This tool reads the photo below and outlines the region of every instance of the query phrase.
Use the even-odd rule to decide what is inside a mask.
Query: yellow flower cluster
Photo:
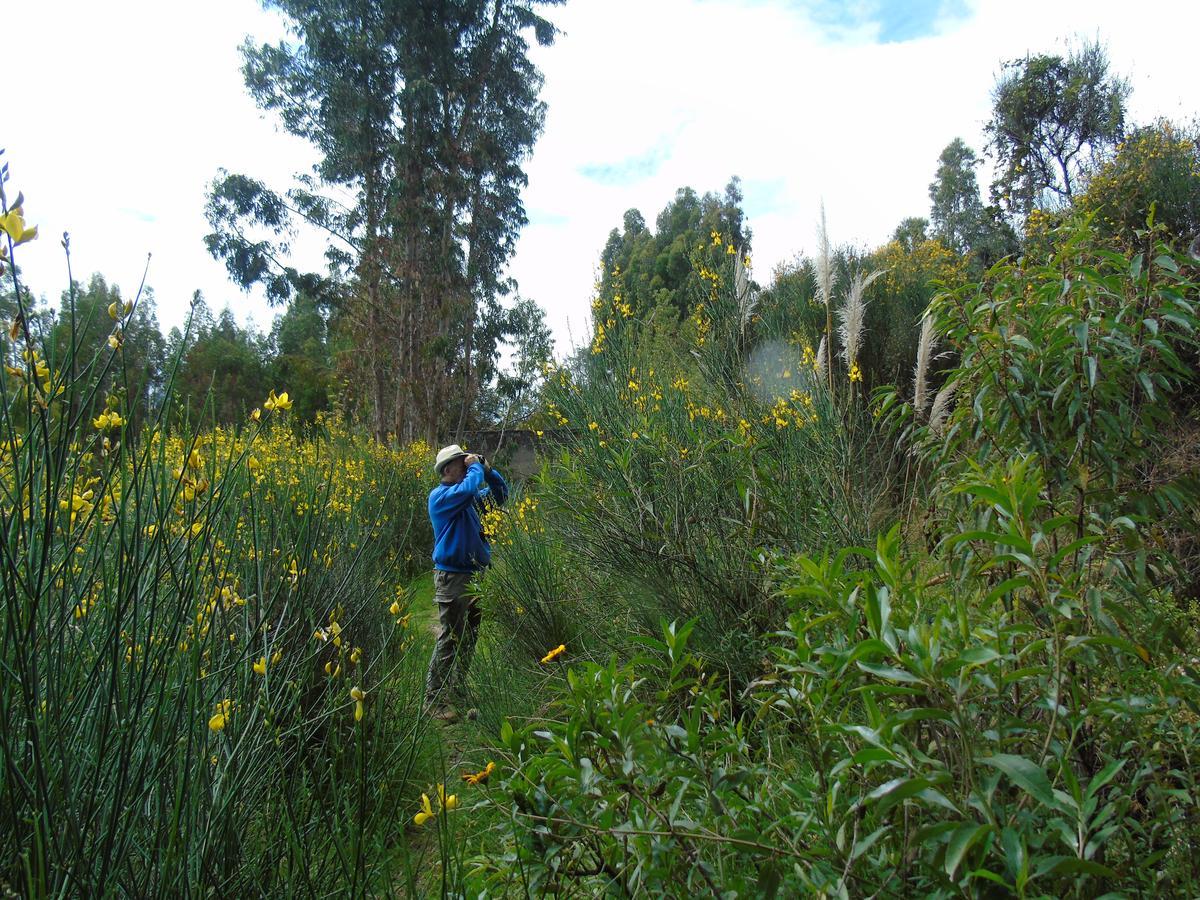
[[[644,381],[636,380],[639,376],[635,365],[630,370],[630,375],[625,389],[619,392],[620,399],[642,413],[656,413],[661,411],[661,402],[663,398],[662,388],[655,378],[655,370],[651,367],[645,375]]]
[[[64,389],[59,372],[50,369],[49,365],[42,359],[38,350],[26,348],[20,355],[28,368],[21,368],[5,363],[5,372],[19,382],[28,382],[28,387],[32,394],[33,401],[42,409],[48,409],[50,403],[60,398]],[[22,318],[19,316],[10,324],[9,333],[13,341],[19,341],[23,336]]]
[[[433,819],[441,812],[448,812],[457,808],[459,804],[457,796],[452,794],[447,796],[444,785],[440,782],[437,786],[437,792],[439,807],[437,811],[433,809],[429,796],[423,792],[421,796],[421,807],[414,817],[414,824],[421,826]]]
[[[496,767],[494,761],[489,761],[483,770],[473,773],[464,773],[461,777],[468,785],[477,786],[486,782],[494,771]]]
[[[19,203],[9,210],[6,214],[0,215],[0,231],[8,235],[15,246],[37,238],[38,226],[26,227],[22,207]]]
[[[803,428],[810,421],[815,421],[812,398],[809,393],[796,390],[792,390],[788,398],[781,397],[776,399],[774,403],[761,420],[763,425],[772,425],[778,430],[789,427]]]
[[[509,507],[491,507],[481,517],[481,525],[490,542],[495,545],[511,545],[515,531],[531,534],[543,533],[544,527],[538,512],[538,502],[535,496],[526,493],[516,504]]]
[[[1181,136],[1170,122],[1160,121],[1137,132],[1136,136],[1118,145],[1116,156],[1105,164],[1090,180],[1086,190],[1077,200],[1078,208],[1096,215],[1099,223],[1111,229],[1123,231],[1144,226],[1151,201],[1157,201],[1159,210],[1183,202],[1180,197],[1193,196],[1200,178],[1200,143],[1185,135]]]
[[[315,640],[332,648],[332,652],[323,667],[324,673],[333,679],[341,676],[344,664],[348,667],[356,666],[362,660],[362,649],[343,639],[344,630],[338,620],[346,615],[343,607],[339,606],[330,612],[328,626],[316,630],[312,636]]]
[[[252,666],[253,672],[261,676],[265,676],[267,669],[267,658],[264,654]],[[282,651],[277,650],[272,655],[269,662],[273,666],[278,664],[282,658]]]
[[[105,411],[93,420],[93,426],[98,430],[104,430],[120,428],[126,421],[116,411]]]
[[[291,409],[293,404],[286,391],[277,397],[274,390],[270,390],[268,398],[263,402],[263,407],[269,411],[285,411]]]
[[[686,410],[690,422],[695,422],[698,418],[723,423],[727,420],[728,416],[725,410],[719,406],[712,408],[706,405],[699,405],[690,400],[686,400]]]
[[[281,503],[301,516],[308,515],[313,486],[326,488],[321,497],[321,513],[333,523],[360,519],[368,507],[373,518],[364,524],[377,530],[388,526],[391,512],[370,502],[384,490],[383,475],[404,494],[419,498],[427,491],[429,448],[422,443],[398,450],[349,434],[338,421],[322,421],[328,441],[299,440],[289,429],[214,430],[190,439],[153,432],[145,437],[147,458],[164,462],[161,478],[171,501],[156,515],[157,507],[144,507],[138,533],[142,540],[195,542],[199,553],[196,586],[188,591],[197,603],[176,642],[180,654],[200,644],[200,675],[220,663],[218,646],[205,639],[218,628],[225,646],[253,645],[257,633],[243,630],[251,621],[229,616],[256,597],[244,597],[239,572],[248,560],[273,568],[289,590],[298,590],[310,566],[330,567],[339,556],[356,552],[357,541],[338,542],[339,528],[331,529],[331,542],[307,558],[285,548],[260,543],[261,535],[275,533],[264,517],[276,517]],[[67,465],[81,474],[62,483],[70,488],[54,501],[63,515],[58,530],[68,542],[63,547],[75,559],[97,528],[113,523],[121,508],[122,483],[133,483],[132,461],[124,460],[102,478],[82,474],[96,469],[93,445],[75,446]],[[335,650],[331,658],[322,659],[327,675],[336,677],[363,662],[363,650],[350,642],[342,629],[342,610],[335,610],[318,634]],[[90,615],[105,596],[102,579],[79,586],[71,612],[77,622]],[[269,648],[244,660],[253,673],[264,678],[282,659],[282,650]],[[12,453],[22,445],[20,441],[7,442],[0,458],[0,477],[15,485]],[[104,431],[125,424],[124,416],[108,408],[91,423]],[[73,563],[56,582],[59,590],[84,570]],[[137,665],[143,644],[129,641],[124,659]],[[218,731],[229,718],[230,708],[221,708],[211,720]],[[278,394],[273,403],[278,410],[286,395]],[[397,625],[407,625],[407,615],[396,619]],[[239,478],[238,459],[247,462]],[[218,504],[226,493],[234,503]]]
[[[896,294],[914,285],[923,286],[935,281],[949,285],[959,285],[967,280],[967,259],[945,246],[938,240],[927,240],[919,243],[909,252],[897,241],[890,242],[873,256],[872,267],[887,270],[881,281],[887,294]]]
[[[703,346],[707,341],[712,325],[712,321],[706,311],[705,304],[702,300],[693,308],[690,320],[693,324],[695,328],[695,339],[697,346]]]
[[[389,615],[396,617],[393,623],[401,628],[407,628],[412,614],[406,611],[409,598],[408,589],[404,584],[398,584],[395,590],[394,598],[388,608]]]
[[[217,704],[216,711],[210,718],[208,722],[208,727],[213,733],[218,733],[224,730],[229,722],[235,707],[235,703],[231,700],[227,698],[222,700]]]
[[[619,321],[634,318],[634,309],[618,288],[621,272],[619,267],[615,267],[611,274],[614,281],[610,296],[605,295],[602,283],[595,284],[596,295],[591,304],[594,321],[594,333],[591,348],[591,354],[596,355],[602,352],[609,336],[617,328]]]

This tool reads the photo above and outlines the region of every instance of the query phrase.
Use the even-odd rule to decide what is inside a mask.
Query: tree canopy
[[[1131,88],[1126,80],[1110,72],[1107,51],[1098,42],[1086,42],[1070,51],[1066,57],[1042,54],[1008,62],[993,91],[993,114],[986,127],[998,172],[992,186],[993,201],[1014,215],[1027,216],[1034,208],[1066,204],[1074,198],[1089,167],[1120,141],[1125,129],[1125,103]]]
[[[528,34],[541,45],[552,43],[556,29],[535,10],[562,0],[467,0],[435,6],[413,0],[267,0],[287,20],[293,41],[243,47],[247,89],[262,108],[276,113],[287,130],[311,142],[322,155],[313,174],[301,176],[284,195],[247,176],[223,173],[211,188],[208,214],[213,230],[205,242],[241,286],[263,283],[270,297],[281,301],[301,289],[316,298],[338,297],[345,308],[342,324],[362,345],[357,376],[376,436],[431,437],[453,419],[461,426],[482,378],[491,373],[500,329],[498,299],[511,289],[502,272],[526,218],[519,192],[526,182],[521,165],[542,127],[541,77],[528,58]],[[329,275],[301,274],[284,262],[297,220],[309,221],[329,234]],[[350,196],[349,202],[334,201],[332,188]],[[330,284],[344,280],[346,291]]]

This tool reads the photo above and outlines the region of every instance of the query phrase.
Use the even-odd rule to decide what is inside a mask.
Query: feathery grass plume
[[[826,340],[823,335],[819,343],[816,355],[816,362],[815,373],[817,382],[820,383],[825,381],[828,370],[826,356]]]
[[[913,406],[915,416],[919,421],[925,409],[927,398],[927,379],[932,355],[937,343],[932,316],[926,314],[923,318],[918,344],[916,362],[914,373],[914,391]]]
[[[957,380],[950,378],[935,396],[930,410],[929,423],[930,432],[936,436],[941,436],[945,420],[950,410],[950,406],[958,386]]]
[[[830,244],[827,230],[825,209],[822,201],[820,208],[820,216],[817,235],[817,254],[815,259],[817,288],[817,299],[827,307],[831,308],[833,292],[835,287],[836,276],[833,267]]]
[[[826,310],[826,326],[822,346],[832,351],[833,339],[832,300],[836,278],[833,267],[826,224],[825,208],[822,200],[820,207],[820,217],[817,236],[818,248],[816,261],[817,289],[818,300],[824,303]],[[832,359],[825,359],[823,353],[818,353],[818,357],[826,367],[825,372],[831,393],[833,392],[832,369]]]
[[[864,333],[866,303],[864,296],[866,288],[885,272],[877,270],[865,276],[861,271],[854,276],[851,282],[844,305],[838,312],[840,321],[839,330],[843,345],[842,354],[848,367],[856,364]]]
[[[754,290],[750,282],[748,269],[745,263],[745,252],[744,248],[739,247],[735,256],[735,276],[734,280],[735,298],[738,306],[740,330],[743,337],[757,304],[758,300],[758,292]]]

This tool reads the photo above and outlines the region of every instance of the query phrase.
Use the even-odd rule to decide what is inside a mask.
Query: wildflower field
[[[511,530],[480,590],[517,656],[535,662],[557,686],[543,703],[511,703],[509,720],[495,719],[501,789],[488,851],[464,863],[467,896],[553,893],[874,896],[1188,894],[1196,889],[1197,793],[1196,526],[1197,259],[1172,247],[1162,230],[1142,229],[1138,249],[1119,253],[1087,218],[1054,228],[1047,258],[1003,262],[972,281],[963,270],[925,281],[928,313],[906,328],[915,372],[903,388],[863,385],[899,334],[855,309],[878,276],[860,268],[839,289],[831,260],[816,260],[809,298],[784,330],[771,328],[773,296],[747,297],[740,258],[715,271],[695,257],[705,287],[673,353],[615,295],[587,368],[552,372],[547,389],[547,421],[570,435],[536,480],[537,511]],[[911,288],[912,275],[894,266],[871,302]]]
[[[433,446],[367,435],[364,411],[347,401],[302,423],[289,384],[276,384],[234,421],[216,417],[217,403],[182,405],[171,377],[157,394],[142,385],[131,336],[140,298],[79,305],[73,284],[51,328],[38,318],[14,264],[19,246],[37,238],[20,198],[0,209],[13,312],[0,339],[0,546],[4,616],[0,647],[0,888],[28,896],[1068,896],[1193,896],[1199,891],[1200,599],[1200,247],[1148,214],[1125,229],[1115,194],[1146,182],[1135,154],[1194,158],[1200,145],[1149,132],[1119,154],[1079,208],[1026,216],[1023,250],[988,264],[919,233],[866,254],[833,248],[821,216],[816,253],[757,285],[748,249],[714,217],[695,241],[659,255],[682,273],[674,295],[644,271],[612,262],[596,287],[593,336],[571,359],[545,365],[528,425],[540,437],[540,470],[482,518],[494,561],[471,587],[485,619],[457,725],[435,723],[423,705],[433,612],[428,582]]]
[[[104,373],[122,380],[121,329],[131,307],[112,307],[102,356],[53,358],[18,316],[6,333],[0,485],[3,492],[4,608],[0,804],[0,876],[9,887],[37,895],[183,895],[200,889],[230,896],[319,891],[331,882],[353,893],[387,882],[380,869],[395,859],[394,809],[417,796],[415,768],[425,737],[417,714],[424,660],[415,658],[406,584],[427,555],[428,527],[423,512],[429,449],[419,444],[395,450],[358,437],[335,420],[321,421],[301,438],[289,426],[290,398],[273,390],[237,429],[149,421],[134,429],[120,393],[97,394]],[[10,212],[4,228],[20,242],[21,236]]]

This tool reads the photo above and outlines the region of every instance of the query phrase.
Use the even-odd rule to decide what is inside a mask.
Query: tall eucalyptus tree
[[[538,96],[543,78],[529,58],[530,39],[551,45],[557,30],[535,10],[557,0],[265,0],[288,21],[291,41],[243,46],[247,89],[262,108],[277,114],[286,130],[311,142],[321,155],[318,164],[282,195],[255,178],[222,172],[210,190],[208,216],[213,229],[205,243],[241,286],[263,283],[269,298],[281,303],[298,290],[325,298],[360,350],[345,360],[346,371],[362,388],[374,434],[406,440],[460,427],[481,381],[493,371],[498,335],[498,298],[511,287],[502,274],[526,218],[519,191],[527,183],[522,165],[542,127],[545,109]],[[329,236],[330,275],[301,274],[284,263],[298,218],[323,229]]]

